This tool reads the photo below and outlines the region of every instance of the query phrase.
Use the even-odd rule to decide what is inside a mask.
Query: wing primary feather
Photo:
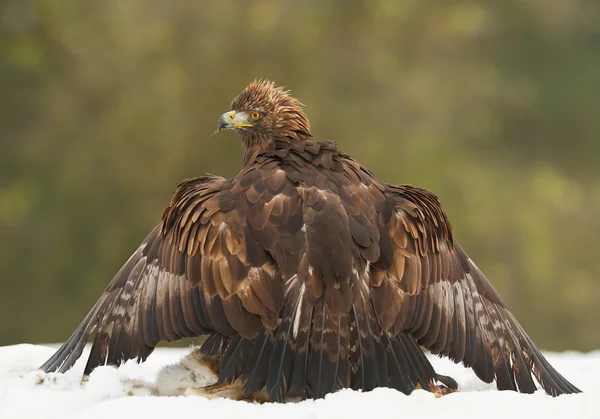
[[[440,332],[437,342],[430,348],[431,353],[446,354],[450,351],[454,337],[454,326],[456,318],[454,298],[454,294],[451,283],[446,282],[443,287],[444,309],[442,309],[442,318]]]
[[[531,393],[536,392],[537,388],[531,376],[531,370],[530,363],[526,362],[525,358],[523,357],[524,351],[514,330],[512,322],[508,321],[507,328],[508,334],[510,338],[504,343],[507,347],[508,355],[512,357],[512,370],[519,392],[524,393]],[[504,316],[501,317],[506,320]]]
[[[85,367],[83,375],[87,376],[98,366],[105,365],[106,359],[108,355],[108,347],[106,341],[111,337],[106,335],[106,333],[98,331],[100,332],[97,332],[93,342],[89,357]]]
[[[532,371],[538,381],[547,393],[553,396],[564,394],[580,393],[582,391],[567,380],[553,367],[549,363],[541,353],[530,338],[518,323],[512,314],[508,313],[509,321],[514,327],[519,336],[521,345],[524,349],[524,355],[533,366]]]
[[[462,300],[464,301],[465,317],[465,354],[463,360],[465,367],[473,367],[477,361],[478,351],[480,347],[480,341],[477,334],[479,328],[477,319],[476,319],[473,305],[472,296],[468,290],[468,284],[460,282],[461,286],[461,290]]]
[[[120,365],[122,358],[120,348],[111,345],[111,343],[118,344],[119,337],[121,332],[121,324],[126,308],[120,299],[124,286],[117,290],[116,295],[110,300],[107,299],[108,305],[106,309],[102,314],[102,325],[98,328],[84,371],[84,375],[88,375],[98,366],[105,365],[108,361],[113,365]],[[127,285],[132,271],[130,271],[125,282]],[[142,258],[134,268],[145,261]],[[114,307],[116,307],[116,312],[112,312]]]
[[[487,327],[487,335],[492,334],[493,338],[489,343],[491,347],[494,373],[498,388],[502,390],[517,390],[512,371],[509,366],[511,364],[506,360],[505,353],[500,342],[504,342],[506,338],[500,329],[502,325],[500,317],[495,308],[491,305],[488,306],[481,296],[479,296],[483,309],[487,314],[486,321],[488,322]]]
[[[454,295],[454,306],[453,337],[450,348],[450,349],[444,353],[451,358],[455,362],[459,362],[465,358],[465,353],[467,345],[469,343],[467,324],[464,300],[461,291],[461,283],[458,281],[453,284],[452,291]]]
[[[133,298],[134,302],[130,301],[136,292],[137,286],[143,267],[141,267],[139,272],[133,271],[132,272],[125,285],[120,291],[117,300],[117,313],[113,314],[112,327],[110,331],[109,352],[106,362],[110,365],[120,365],[124,360],[131,359],[133,353],[138,353],[137,348],[132,348],[131,336],[126,331],[122,333],[124,328],[131,322],[130,310],[130,305],[134,305],[131,309],[135,309],[136,298]],[[108,318],[109,322],[112,319]],[[133,279],[131,275],[134,275]]]
[[[141,262],[146,260],[143,252],[147,245],[154,241],[159,232],[158,226],[148,235],[142,244],[117,273],[102,295],[70,337],[40,368],[44,371],[49,372],[55,371],[64,372],[71,368],[82,353],[88,338],[95,331],[98,333],[97,329],[100,318],[114,306],[116,300],[115,295],[120,291],[114,292],[124,285],[131,273]],[[100,362],[104,362],[103,358]]]
[[[98,311],[101,306],[102,297],[87,315],[71,336],[44,364],[40,366],[40,369],[46,372],[53,372],[55,371],[64,372],[71,368],[78,358],[80,357],[88,337],[96,327],[96,319]]]

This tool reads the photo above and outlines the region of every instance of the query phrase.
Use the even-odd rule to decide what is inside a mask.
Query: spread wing
[[[453,240],[450,225],[435,195],[409,186],[382,186],[365,170],[348,159],[344,166],[317,142],[305,141],[295,147],[284,166],[269,158],[246,167],[233,181],[211,176],[183,181],[160,222],[115,277],[72,336],[41,368],[47,371],[67,371],[78,359],[89,336],[96,335],[84,374],[105,363],[117,365],[128,359],[144,360],[159,342],[214,333],[210,349],[223,354],[218,380],[226,382],[242,376],[245,394],[251,395],[265,387],[273,400],[282,400],[285,393],[319,397],[344,386],[364,390],[389,385],[408,393],[418,386],[428,384],[436,375],[416,343],[472,368],[486,382],[496,381],[499,388],[531,392],[536,390],[532,374],[547,392],[554,395],[580,391],[551,367],[512,315],[484,275]],[[311,187],[298,187],[298,179],[313,182]]]
[[[447,356],[455,362],[463,362],[465,366],[472,367],[479,378],[486,382],[495,380],[499,389],[509,389],[529,393],[536,391],[532,374],[548,393],[553,395],[580,392],[551,366],[536,347],[484,275],[458,244],[453,242],[450,224],[436,197],[428,191],[408,186],[389,186],[388,192],[394,205],[389,224],[389,231],[393,242],[394,256],[392,266],[387,270],[371,272],[371,294],[375,309],[382,328],[394,334],[404,331],[411,333],[419,343],[433,353]]]
[[[297,210],[299,199],[296,192],[283,173],[266,166],[247,168],[233,181],[211,176],[187,180],[180,184],[160,223],[147,237],[110,283],[100,298],[70,338],[41,368],[46,371],[67,371],[80,356],[89,336],[96,332],[85,375],[98,366],[106,364],[117,365],[129,359],[145,360],[159,341],[172,341],[214,332],[227,338],[238,334],[244,339],[254,339],[259,332],[276,328],[284,295],[281,275],[276,266],[291,266],[303,244],[302,216]]]

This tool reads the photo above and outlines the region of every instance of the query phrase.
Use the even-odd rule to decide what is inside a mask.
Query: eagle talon
[[[441,376],[445,380],[452,384],[452,382],[457,385],[454,388],[447,385],[443,381],[439,379],[439,375],[436,374],[436,380],[442,382],[442,385],[438,385],[434,384],[433,380],[429,382],[429,391],[437,398],[450,394],[457,391],[458,385],[454,380],[449,377],[445,376]]]
[[[452,377],[446,376],[440,374],[436,374],[435,379],[440,382],[444,385],[449,389],[453,391],[457,391],[458,389],[458,384]]]

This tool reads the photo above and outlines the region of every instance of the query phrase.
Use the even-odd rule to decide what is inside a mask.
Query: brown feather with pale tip
[[[235,394],[245,397],[283,401],[290,397],[317,398],[342,388],[370,390],[376,387],[392,387],[408,394],[418,387],[438,392],[437,379],[452,384],[451,379],[437,375],[419,345],[471,367],[484,382],[496,380],[498,388],[530,393],[536,389],[533,377],[551,395],[580,392],[547,362],[477,266],[454,240],[451,225],[437,197],[428,191],[407,185],[390,185],[380,182],[370,171],[339,150],[334,142],[312,138],[309,122],[298,100],[269,81],[253,81],[231,104],[233,111],[260,112],[260,118],[251,126],[237,129],[245,147],[245,166],[232,180],[210,175],[183,181],[177,188],[160,222],[117,274],[72,336],[41,368],[47,371],[66,371],[78,359],[89,336],[95,336],[84,374],[105,363],[117,365],[129,359],[145,360],[159,342],[210,334],[201,351],[219,359],[219,384],[205,394],[236,386]]]

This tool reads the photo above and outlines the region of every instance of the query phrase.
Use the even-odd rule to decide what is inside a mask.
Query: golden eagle
[[[300,102],[271,81],[254,81],[233,100],[230,111],[218,118],[218,129],[233,129],[240,135],[244,148],[244,167],[232,180],[210,175],[182,181],[159,223],[125,264],[72,335],[40,369],[66,372],[80,356],[89,336],[96,333],[84,374],[103,364],[117,365],[129,359],[145,360],[160,341],[172,342],[187,337],[208,336],[199,351],[217,362],[218,378],[217,389],[237,384],[245,397],[252,398],[261,393],[268,399],[279,402],[288,397],[320,398],[343,387],[368,391],[378,387],[390,387],[409,394],[416,388],[439,390],[438,381],[455,390],[457,384],[450,378],[436,374],[420,347],[470,367],[485,383],[495,380],[499,389],[531,393],[537,390],[532,375],[550,395],[580,392],[547,362],[480,270],[453,238],[451,226],[437,197],[429,191],[407,185],[389,185],[377,179],[372,172],[338,149],[335,142],[314,138]]]

